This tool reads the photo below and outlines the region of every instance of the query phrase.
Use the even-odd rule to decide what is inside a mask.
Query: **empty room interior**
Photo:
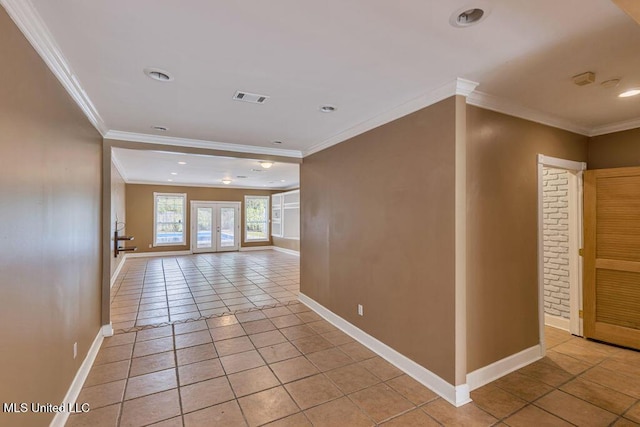
[[[567,0],[559,1],[457,0],[320,2],[134,1],[0,0],[0,212],[4,225],[0,230],[0,366],[1,426],[495,426],[640,426],[640,4],[635,0]]]

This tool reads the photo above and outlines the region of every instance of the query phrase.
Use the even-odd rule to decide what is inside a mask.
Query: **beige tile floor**
[[[114,330],[126,330],[137,327],[171,322],[197,319],[201,317],[296,300],[299,289],[299,257],[270,250],[265,251],[204,254],[178,257],[140,258],[127,260],[112,289],[111,314]]]
[[[472,392],[473,402],[457,409],[329,324],[297,301],[285,301],[276,307],[244,309],[232,314],[211,314],[207,319],[174,321],[171,325],[138,327],[129,332],[121,332],[105,340],[78,400],[91,404],[91,412],[71,416],[66,426],[295,426],[503,426],[640,426],[640,353],[581,339],[552,328],[545,328],[548,350],[545,358]],[[177,260],[192,267],[199,262],[196,256],[191,265],[185,260]]]

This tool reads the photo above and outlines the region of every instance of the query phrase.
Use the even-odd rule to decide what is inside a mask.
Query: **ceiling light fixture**
[[[178,164],[181,165],[186,165],[187,163],[183,161],[179,161]]]
[[[173,179],[169,179],[166,181],[173,182]]]
[[[333,112],[337,110],[337,107],[330,105],[324,105],[320,107],[319,110],[324,113],[329,113]]]
[[[486,18],[487,14],[484,9],[471,7],[467,7],[458,10],[451,15],[450,20],[450,24],[455,27],[463,28],[464,27],[468,27],[476,24],[480,22]]]
[[[640,88],[632,88],[634,89],[630,89],[619,94],[618,97],[623,98],[635,96],[640,94]]]
[[[146,68],[142,71],[150,78],[157,81],[164,82],[168,82],[174,80],[173,76],[168,72],[164,70],[156,68]]]
[[[222,182],[223,184],[228,185],[233,181],[230,179],[223,179]]]
[[[279,181],[281,182],[285,182],[285,180],[283,179],[281,180]]]
[[[268,169],[272,167],[274,163],[270,161],[261,161],[260,164],[264,169]]]
[[[174,176],[179,174],[176,172],[171,172],[171,175],[175,175]]]
[[[154,126],[156,125],[150,127],[153,128],[151,129],[162,132],[166,132],[168,129],[167,127],[161,126]]]

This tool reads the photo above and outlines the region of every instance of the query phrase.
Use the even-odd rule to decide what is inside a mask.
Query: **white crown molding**
[[[556,116],[526,107],[497,96],[478,91],[475,91],[468,96],[467,101],[468,104],[531,121],[583,135],[587,136],[591,136],[592,128],[576,124],[568,120],[563,119]]]
[[[278,191],[286,191],[288,188],[253,186],[247,186],[225,185],[194,183],[186,183],[162,181],[156,181],[152,180],[148,181],[140,180],[125,180],[125,184],[144,185],[157,185],[166,186],[189,187],[217,188],[224,189],[231,189],[238,190],[236,189],[251,190]],[[292,188],[297,188],[300,186],[298,185]]]
[[[1,4],[14,22],[73,99],[81,109],[95,128],[104,136],[107,130],[106,126],[92,102],[80,84],[41,17],[29,0],[0,0]]]
[[[112,149],[111,158],[112,156],[112,161],[117,170],[124,181],[126,183],[130,183],[130,182],[125,172],[124,168],[118,159],[115,151],[113,150]]]
[[[637,128],[640,128],[640,118],[633,119],[600,126],[593,127],[589,136],[598,136],[611,133],[629,130]]]
[[[478,83],[461,78],[460,77],[427,93],[395,107],[372,118],[364,121],[321,142],[313,145],[303,153],[305,157],[325,149],[392,121],[434,104],[445,99],[455,95],[460,95],[467,96],[474,90]]]
[[[253,154],[278,156],[296,158],[302,158],[302,152],[298,150],[293,150],[246,145],[211,141],[156,135],[129,132],[113,130],[110,130],[103,136],[107,139],[125,141],[167,145],[208,149]]]

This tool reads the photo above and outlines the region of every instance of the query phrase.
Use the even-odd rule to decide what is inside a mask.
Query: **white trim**
[[[536,345],[507,357],[467,374],[467,384],[472,391],[495,380],[503,376],[515,371],[540,359],[543,357],[542,349],[541,345]]]
[[[298,150],[293,150],[229,143],[203,140],[148,134],[136,133],[114,130],[110,130],[104,135],[105,139],[156,144],[161,144],[175,146],[199,148],[218,150],[233,152],[276,156],[296,158],[302,158],[302,152]]]
[[[452,96],[457,95],[467,96],[474,90],[478,83],[460,78],[457,79],[441,86],[425,94],[404,103],[362,122],[310,147],[303,153],[305,157],[325,149],[385,124],[427,107]]]
[[[120,262],[117,267],[115,271],[113,273],[110,280],[110,288],[112,288],[115,283],[118,276],[121,271],[126,260],[126,258],[128,254],[123,254],[123,256],[120,260]],[[114,243],[117,244],[117,242]]]
[[[552,315],[545,313],[544,317],[545,325],[559,329],[569,332],[570,330],[570,320],[562,317]]]
[[[110,323],[101,327],[101,332],[104,338],[105,337],[110,337],[114,335],[114,332],[113,327],[111,321]]]
[[[537,253],[538,287],[538,316],[539,340],[542,357],[546,352],[546,347],[544,329],[544,239],[543,232],[544,228],[543,197],[544,190],[543,175],[544,164],[540,161],[545,157],[539,154],[537,168],[537,206],[538,210],[537,227],[537,238],[538,248]]]
[[[592,135],[592,129],[541,111],[529,108],[497,96],[478,91],[475,91],[468,96],[467,100],[468,104],[531,121],[583,135],[588,136]]]
[[[111,158],[114,165],[116,169],[125,183],[131,183],[128,178],[124,170],[124,168],[118,159],[115,150],[114,151],[112,147],[111,154]],[[161,183],[165,185],[165,182]]]
[[[124,180],[128,184],[153,185],[160,185],[169,187],[196,187],[209,188],[232,189],[238,189],[270,191],[280,191],[285,189],[276,187],[266,187],[262,186],[256,187],[251,186],[229,185],[204,184],[200,183],[186,183],[174,182],[146,180]]]
[[[100,328],[85,358],[77,372],[62,402],[63,405],[67,408],[75,403],[80,393],[88,375],[92,367],[104,339],[103,328]],[[50,424],[50,427],[64,427],[70,414],[68,411],[57,412]]]
[[[300,252],[291,249],[283,248],[277,246],[273,246],[272,249],[276,251],[285,253],[296,256],[300,257]]]
[[[548,167],[577,171],[583,171],[587,169],[587,164],[584,162],[580,162],[557,158],[540,154],[538,154],[538,163]]]
[[[640,119],[636,118],[630,120],[613,123],[592,128],[589,136],[598,136],[611,133],[634,129],[640,127]]]
[[[239,250],[241,252],[257,251],[266,250],[270,250],[274,249],[274,246],[268,245],[264,245],[266,246],[257,246],[243,247],[241,246]]]
[[[30,1],[26,0],[0,0],[0,2],[15,23],[68,93],[84,113],[93,126],[104,136],[107,130],[106,126],[95,107],[77,79],[46,25]]]
[[[125,255],[127,259],[130,258],[137,258],[156,257],[179,256],[190,255],[193,253],[189,250],[185,250],[181,251],[174,251],[152,252],[146,252],[128,253]]]
[[[299,295],[299,301],[308,306],[326,320],[413,378],[435,392],[450,403],[457,407],[461,406],[471,401],[468,384],[455,386],[449,383],[424,367],[420,365],[345,320],[301,292]]]

